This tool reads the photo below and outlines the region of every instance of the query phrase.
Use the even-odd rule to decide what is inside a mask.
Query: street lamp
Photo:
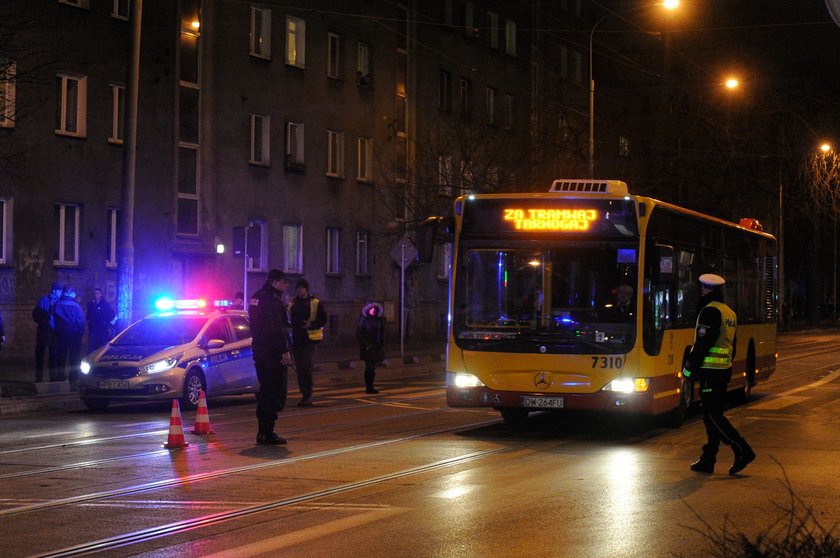
[[[620,16],[650,8],[656,6],[662,6],[668,10],[675,10],[679,5],[679,0],[665,0],[635,8],[621,12],[611,12],[599,19],[593,26],[590,33],[589,42],[589,81],[590,85],[589,106],[589,169],[589,174],[590,178],[594,178],[594,153],[595,149],[594,132],[594,101],[595,83],[593,75],[593,40],[595,32],[600,24],[607,19],[614,16]]]

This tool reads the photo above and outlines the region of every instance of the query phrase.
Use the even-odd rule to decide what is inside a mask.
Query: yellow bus
[[[697,393],[682,375],[682,365],[692,344],[700,294],[698,276],[714,272],[726,278],[725,297],[738,316],[736,354],[730,388],[748,395],[755,383],[771,376],[776,367],[777,262],[775,237],[760,231],[758,221],[746,219],[737,224],[646,197],[630,195],[626,183],[613,180],[556,180],[547,193],[466,195],[455,199],[454,206],[446,383],[449,407],[489,407],[499,410],[507,422],[521,422],[534,410],[580,409],[657,416],[678,427]]]

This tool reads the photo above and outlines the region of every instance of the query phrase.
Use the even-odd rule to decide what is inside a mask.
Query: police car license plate
[[[130,389],[130,382],[128,381],[108,380],[110,381],[100,381],[98,384],[99,389]]]
[[[520,400],[520,404],[522,407],[533,408],[559,409],[564,407],[564,399],[561,397],[541,397],[521,396]]]

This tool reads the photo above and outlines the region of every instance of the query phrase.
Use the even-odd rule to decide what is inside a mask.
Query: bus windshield
[[[461,310],[453,316],[453,332],[457,344],[464,349],[496,351],[574,354],[592,353],[599,354],[627,352],[633,347],[636,331],[636,283],[638,262],[637,243],[629,241],[576,241],[559,244],[532,242],[502,249],[474,245],[462,247],[454,307]]]

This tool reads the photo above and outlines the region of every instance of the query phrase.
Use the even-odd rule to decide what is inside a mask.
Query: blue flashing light
[[[175,307],[175,301],[168,297],[160,297],[155,301],[154,305],[157,310],[161,311],[170,310]]]

